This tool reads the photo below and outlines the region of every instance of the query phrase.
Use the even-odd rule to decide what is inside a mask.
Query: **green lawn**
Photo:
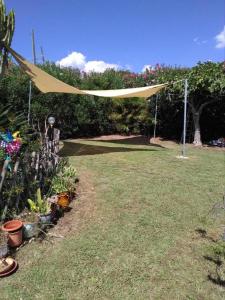
[[[180,151],[180,146],[165,142],[164,147],[148,145],[140,139],[127,140],[121,141],[95,141],[89,140],[67,141],[63,150],[64,155],[69,155],[71,163],[75,166],[80,174],[81,186],[81,198],[70,213],[75,221],[74,226],[64,239],[55,239],[53,244],[46,242],[41,244],[34,242],[20,250],[17,256],[21,268],[13,276],[0,280],[0,299],[151,299],[225,299],[225,289],[213,283],[208,279],[208,275],[215,266],[203,257],[208,254],[208,247],[213,243],[208,239],[203,238],[196,230],[201,229],[206,230],[209,237],[216,238],[221,230],[222,220],[215,220],[209,212],[215,202],[221,200],[224,190],[225,161],[224,156],[225,152],[208,149],[195,149],[189,145],[188,154],[189,160],[181,160],[176,158]],[[79,206],[84,212],[79,214]]]

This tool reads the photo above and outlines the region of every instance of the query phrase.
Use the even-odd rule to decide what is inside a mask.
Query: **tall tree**
[[[0,77],[4,76],[5,68],[7,66],[8,60],[8,54],[7,47],[10,47],[12,40],[14,32],[15,26],[15,14],[13,10],[11,10],[7,15],[6,11],[6,7],[4,3],[4,0],[0,0]]]
[[[189,92],[188,99],[192,114],[193,118],[194,126],[194,139],[193,143],[197,146],[201,146],[202,144],[200,122],[200,118],[205,107],[213,103],[225,100],[225,67],[224,63],[219,63],[208,62],[204,63],[200,63],[195,67],[192,68],[188,75],[189,87]]]
[[[194,137],[193,144],[197,146],[202,146],[201,129],[201,116],[205,109],[210,107],[213,103],[218,104],[218,107],[223,107],[222,101],[225,101],[225,62],[217,63],[209,61],[203,63],[199,63],[193,68],[186,69],[163,67],[156,72],[156,77],[157,81],[162,83],[167,82],[174,82],[178,81],[178,83],[170,87],[167,94],[169,97],[161,93],[160,110],[159,118],[163,118],[161,119],[163,126],[163,135],[169,127],[165,125],[169,119],[170,124],[172,119],[175,125],[175,113],[180,119],[180,125],[182,125],[181,119],[183,118],[183,105],[181,105],[184,97],[184,81],[179,82],[180,79],[188,78],[188,102],[193,121],[194,133]],[[169,101],[171,93],[171,101]],[[178,124],[174,127],[178,128]],[[171,130],[169,130],[170,134],[171,136]],[[216,131],[214,135],[216,137]],[[167,115],[169,114],[170,118]]]

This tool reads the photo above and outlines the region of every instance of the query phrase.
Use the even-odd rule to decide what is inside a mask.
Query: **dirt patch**
[[[166,145],[161,145],[163,140],[159,138],[154,139],[154,141],[148,137],[147,136],[139,135],[131,135],[127,136],[119,135],[104,135],[102,136],[91,138],[89,140],[106,142],[122,144],[133,145],[141,146],[145,145],[152,146],[164,147]],[[165,143],[169,141],[164,141],[164,144],[167,144]],[[172,142],[170,142],[174,144],[176,143]]]
[[[126,136],[120,135],[116,134],[118,135],[105,135],[97,137],[91,138],[89,140],[103,141],[114,142],[138,145],[146,145],[157,146],[165,148],[173,148],[177,146],[177,141],[167,140],[160,137],[152,138],[146,136],[140,135],[132,135]]]
[[[148,136],[136,135],[131,135],[127,136],[116,134],[114,135],[104,135],[96,137],[88,138],[81,138],[70,141],[78,142],[81,141],[94,141],[107,142],[119,144],[135,145],[140,146],[146,145],[172,149],[176,148],[176,147],[181,143],[175,140],[168,140],[161,137],[152,138],[146,137]],[[215,147],[210,146],[205,144],[203,144],[203,146],[198,148],[201,149],[206,149],[210,151],[225,151],[225,148]],[[81,149],[76,150],[78,153],[83,151],[83,148],[87,147],[87,145],[82,145]],[[187,143],[185,144],[189,147],[196,148],[192,143]]]
[[[58,220],[57,224],[49,233],[53,235],[65,237],[67,235],[72,232],[78,232],[82,230],[89,222],[94,216],[96,211],[95,192],[94,186],[91,181],[92,174],[86,171],[79,174],[79,182],[77,190],[77,197],[70,203],[71,210],[65,213],[63,217]]]
[[[220,151],[225,152],[225,147],[219,147],[215,146],[203,145],[203,149],[209,150],[212,151]]]
[[[160,137],[156,137],[155,139],[153,138],[150,139],[150,142],[151,144],[160,145],[167,148],[175,148],[179,143],[177,141],[167,140]],[[187,146],[188,144],[188,147],[203,149],[205,149],[215,151],[225,151],[225,148],[215,147],[210,146],[206,144],[203,144],[203,145],[199,147],[194,145],[195,144],[190,143],[186,143]]]
[[[167,140],[160,137],[155,137],[157,138],[152,138],[149,140],[151,144],[158,145],[159,145],[166,148],[175,148],[178,144],[178,142],[177,141]]]
[[[145,138],[144,136],[138,135],[133,135],[125,136],[116,134],[114,135],[104,135],[97,137],[91,138],[91,140],[103,140],[103,141],[118,140],[130,139],[135,138]]]

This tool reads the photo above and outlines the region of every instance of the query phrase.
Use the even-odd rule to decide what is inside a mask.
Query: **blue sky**
[[[31,39],[31,29],[35,30],[37,56],[40,58],[40,46],[43,47],[46,59],[53,61],[61,61],[61,65],[71,65],[86,70],[95,69],[100,70],[107,66],[127,68],[139,73],[145,65],[154,65],[158,63],[163,63],[168,65],[193,66],[199,61],[220,61],[224,60],[225,5],[223,0],[90,0],[5,0],[7,9],[14,8],[16,15],[16,29],[13,44],[14,49],[28,59],[32,60]],[[219,35],[218,40],[214,38]]]

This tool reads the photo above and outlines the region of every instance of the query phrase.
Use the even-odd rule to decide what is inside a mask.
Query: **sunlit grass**
[[[224,152],[189,147],[188,152],[189,160],[180,160],[176,158],[180,150],[176,145],[170,149],[159,147],[118,142],[85,141],[81,140],[75,144],[71,141],[65,146],[64,153],[71,156],[70,161],[77,168],[81,175],[81,180],[90,180],[95,188],[95,195],[92,200],[95,204],[95,212],[93,217],[87,220],[84,228],[51,245],[47,243],[39,244],[34,243],[19,252],[20,269],[15,275],[0,282],[0,299],[224,299],[224,291],[209,281],[207,277],[210,267],[209,263],[203,257],[206,253],[206,247],[210,242],[201,238],[195,230],[201,228],[211,232],[217,232],[220,224],[209,213],[213,204],[223,198],[225,167]],[[83,175],[88,171],[88,179]]]

